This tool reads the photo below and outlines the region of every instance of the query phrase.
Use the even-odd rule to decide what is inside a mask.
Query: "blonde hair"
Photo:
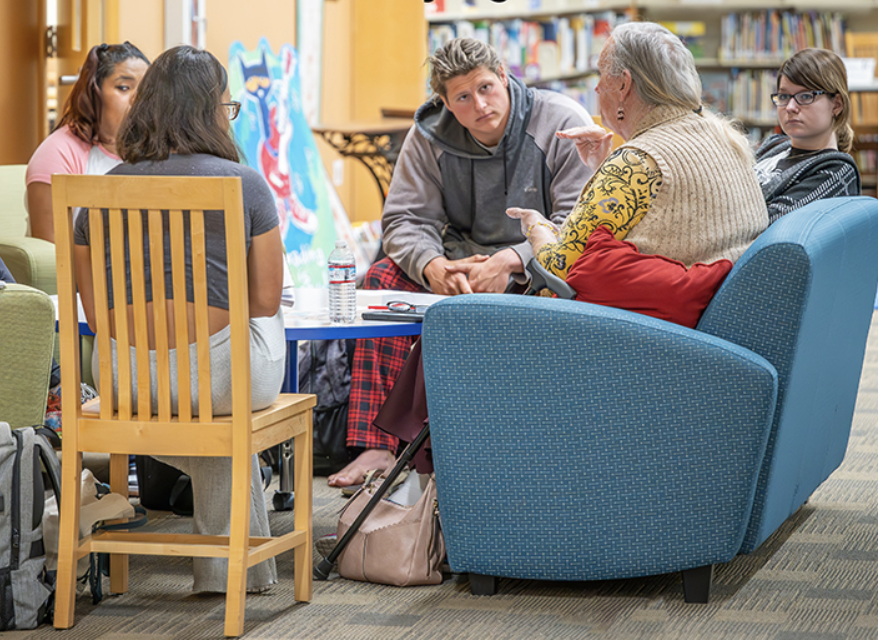
[[[444,98],[446,94],[446,85],[448,81],[456,77],[467,74],[479,68],[484,68],[498,75],[502,65],[500,58],[495,49],[486,43],[470,38],[456,38],[449,41],[428,57],[426,61],[430,68],[430,85],[434,93]]]
[[[778,91],[781,77],[785,77],[791,82],[811,90],[824,91],[832,97],[836,95],[841,97],[842,109],[838,115],[833,117],[833,129],[836,135],[839,150],[849,154],[853,144],[854,134],[851,124],[851,100],[848,90],[846,69],[840,57],[833,52],[825,49],[807,48],[798,52],[786,60],[777,72]]]
[[[606,54],[608,65],[606,73],[618,78],[625,69],[631,74],[635,93],[646,105],[661,106],[674,106],[694,110],[727,138],[737,155],[748,162],[753,163],[753,152],[745,136],[733,121],[703,108],[701,104],[702,85],[692,54],[677,36],[661,25],[650,22],[629,22],[618,26],[612,31]]]

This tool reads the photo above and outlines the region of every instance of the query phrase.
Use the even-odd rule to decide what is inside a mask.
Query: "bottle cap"
[[[336,248],[341,248],[346,247],[346,242],[343,240],[336,240],[335,245]]]

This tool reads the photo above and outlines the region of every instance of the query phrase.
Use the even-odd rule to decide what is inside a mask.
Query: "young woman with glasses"
[[[135,45],[125,42],[121,44],[101,44],[90,49],[77,80],[64,104],[58,125],[36,150],[28,163],[26,178],[29,219],[29,235],[54,242],[53,220],[51,197],[51,174],[103,174],[121,162],[116,149],[116,136],[121,122],[149,64],[145,55]]]
[[[280,304],[285,264],[277,211],[271,191],[259,173],[239,161],[239,149],[230,135],[229,122],[240,106],[228,99],[228,75],[219,61],[208,52],[182,45],[163,52],[148,69],[118,135],[118,152],[124,162],[111,170],[110,175],[141,176],[228,176],[241,178],[246,234],[250,322],[251,394],[253,411],[268,407],[278,396],[284,376],[286,348],[283,315]],[[231,414],[231,362],[228,285],[222,212],[215,212],[204,224],[209,286],[208,294],[213,412],[217,415]],[[198,534],[228,535],[231,464],[230,458],[194,457],[163,457],[162,461],[178,468],[191,477],[194,497],[193,531]],[[79,216],[74,226],[74,262],[82,303],[91,325],[95,296],[90,265],[88,216]],[[226,559],[194,558],[194,591],[221,592],[226,591]],[[251,535],[269,536],[269,523],[256,456],[252,460]],[[277,581],[276,563],[272,558],[248,570],[248,591],[262,591]],[[112,360],[117,385],[115,341],[111,354],[100,354]],[[192,375],[192,396],[197,405],[197,372]],[[195,343],[189,345],[191,362],[196,362]],[[154,276],[146,265],[147,289]],[[96,349],[92,371],[99,372]],[[155,361],[156,351],[149,351],[150,362]],[[175,369],[173,348],[171,371]],[[157,276],[170,278],[170,273]]]
[[[769,137],[757,151],[755,168],[768,208],[770,224],[784,215],[817,199],[860,194],[861,186],[859,170],[850,153],[854,136],[851,126],[851,101],[848,93],[846,71],[841,58],[829,50],[810,48],[800,51],[785,61],[778,71],[777,92],[770,97],[777,108],[778,120],[783,133]]]

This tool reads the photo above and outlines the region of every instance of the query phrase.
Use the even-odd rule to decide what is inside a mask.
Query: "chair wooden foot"
[[[294,549],[294,600],[298,602],[311,602],[313,591],[313,564],[312,545],[300,545]]]
[[[305,541],[294,549],[294,599],[298,602],[308,602],[312,599],[313,581],[313,497],[313,471],[312,467],[313,453],[312,433],[310,429],[293,440],[294,458],[297,462],[294,467],[293,487],[295,496],[294,523],[295,530],[305,532]]]
[[[684,598],[685,602],[690,603],[708,603],[711,582],[713,566],[708,564],[707,566],[699,567],[682,571]]]
[[[75,589],[77,565],[76,551],[79,539],[79,506],[81,502],[81,454],[73,452],[66,457],[69,462],[62,466],[61,475],[62,484],[61,492],[64,497],[59,507],[59,542],[56,581],[56,589],[53,625],[59,629],[67,629],[73,626],[74,620]]]
[[[128,498],[129,464],[129,456],[125,454],[110,454],[110,485],[112,491]],[[127,593],[129,584],[129,567],[128,556],[123,554],[110,554],[110,592],[116,594]]]
[[[246,589],[246,568],[242,572],[240,565],[233,569],[230,562],[229,570],[225,612],[224,633],[225,637],[237,637],[243,634],[244,624]],[[235,587],[231,586],[234,581]]]
[[[496,595],[498,580],[496,576],[487,576],[473,573],[469,573],[470,586],[472,595]]]

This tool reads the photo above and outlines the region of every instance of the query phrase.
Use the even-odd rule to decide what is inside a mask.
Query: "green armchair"
[[[7,266],[18,283],[31,286],[52,295],[57,293],[54,244],[41,239],[26,236],[28,214],[25,205],[25,181],[26,165],[0,165],[0,256]]]
[[[43,424],[45,415],[55,334],[55,308],[50,296],[43,292],[22,284],[5,284],[0,286],[0,341],[0,421],[8,422],[13,428]]]

